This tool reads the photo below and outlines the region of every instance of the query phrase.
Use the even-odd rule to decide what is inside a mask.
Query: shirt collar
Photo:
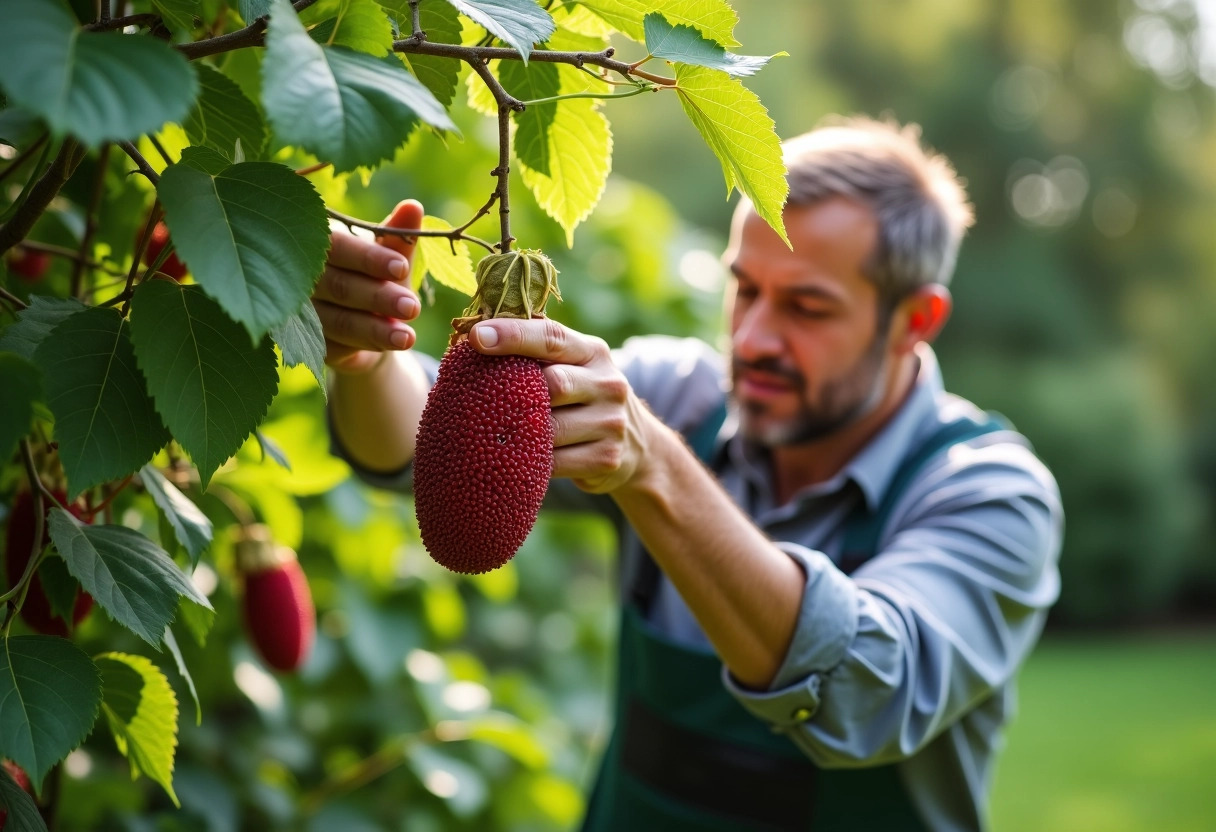
[[[854,481],[861,491],[869,509],[874,510],[880,502],[896,471],[925,425],[936,413],[937,401],[945,391],[939,364],[931,348],[926,344],[920,344],[915,352],[920,362],[917,377],[905,401],[892,417],[868,443],[831,480],[808,487],[795,496],[791,504],[797,503],[799,499],[838,491],[848,481]],[[767,452],[739,438],[737,418],[733,412],[721,435],[730,437],[728,452],[733,460],[757,486],[769,490]]]

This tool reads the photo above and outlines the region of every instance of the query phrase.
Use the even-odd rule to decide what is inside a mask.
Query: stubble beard
[[[870,413],[881,402],[884,391],[884,358],[885,338],[876,335],[867,351],[852,369],[836,380],[825,384],[814,403],[809,400],[808,386],[804,375],[773,358],[749,363],[734,357],[732,364],[732,382],[736,389],[740,373],[747,369],[781,376],[801,392],[800,408],[793,415],[780,421],[770,421],[770,407],[760,402],[741,402],[731,393],[739,407],[740,430],[745,438],[761,446],[770,448],[810,443],[833,435]]]

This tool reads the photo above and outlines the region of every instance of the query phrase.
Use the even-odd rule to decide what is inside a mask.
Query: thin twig
[[[658,76],[642,70],[633,68],[632,64],[614,59],[615,49],[609,48],[600,52],[534,51],[529,56],[530,61],[567,64],[579,67],[589,64],[607,69],[626,77],[639,77],[663,87],[675,87],[675,79]],[[425,41],[416,41],[411,37],[394,42],[393,49],[397,52],[453,58],[465,61],[476,69],[475,61],[486,62],[492,60],[522,60],[522,56],[515,49],[502,47],[466,46]]]
[[[154,186],[158,185],[160,177],[151,166],[146,159],[132,143],[128,141],[118,142],[118,144],[136,164],[139,170]]]
[[[342,213],[327,207],[327,212],[330,217],[337,220],[350,228],[359,228],[370,231],[377,236],[396,236],[404,238],[415,237],[442,237],[454,240],[467,240],[483,247],[492,252],[496,250],[493,245],[486,241],[463,232],[471,223],[449,230],[427,229],[405,229],[381,225],[365,221]],[[479,218],[483,214],[479,214],[475,219]]]
[[[70,177],[84,154],[84,150],[74,139],[68,138],[63,143],[58,154],[48,169],[30,190],[25,200],[13,216],[0,229],[0,255],[7,251],[25,238],[51,201]]]
[[[510,250],[511,244],[514,239],[510,226],[509,186],[510,156],[511,145],[510,140],[510,118],[512,110],[508,103],[500,103],[498,113],[499,135],[499,165],[490,173],[498,178],[497,194],[499,206],[500,228],[500,242],[498,246],[499,253],[505,253]]]
[[[2,287],[0,287],[0,300],[2,300],[13,306],[15,309],[20,310],[27,308],[29,306],[18,297]]]
[[[152,27],[163,21],[159,15],[150,13],[141,13],[123,17],[100,19],[94,23],[88,24],[83,27],[86,31],[106,31],[125,28],[129,26],[145,26]],[[108,3],[103,3],[103,6],[108,6]]]
[[[27,148],[15,157],[11,164],[0,173],[0,181],[2,181],[15,171],[36,152],[48,138],[49,133],[43,133],[40,137]]]
[[[154,134],[148,133],[147,137],[154,148],[166,163],[166,165],[174,165],[174,161],[167,152],[161,143]]]
[[[313,165],[298,169],[294,171],[297,175],[306,176],[324,169],[332,164],[331,162],[319,162]]]
[[[193,60],[246,47],[263,45],[269,17],[264,16],[250,23],[245,28],[226,34],[189,43],[180,44],[175,47],[189,59]],[[297,13],[311,6],[317,0],[298,0],[292,5]]]
[[[425,40],[426,36],[425,32],[421,29],[420,16],[419,0],[409,0],[409,4],[411,12],[411,19],[412,39],[419,42]]]
[[[84,230],[79,248],[78,257],[74,258],[70,287],[71,297],[80,297],[85,267],[90,261],[88,255],[97,226],[97,213],[104,187],[112,144],[106,143],[100,150],[98,160],[98,168],[86,213]]]
[[[23,240],[15,247],[22,249],[49,254],[53,256],[62,257],[76,262],[82,259],[78,251],[61,246],[29,240]],[[90,269],[100,270],[112,275],[122,277],[127,274],[103,263],[84,258],[84,266]]]
[[[110,0],[99,0],[99,15],[98,22],[105,23],[110,21],[112,13]]]
[[[133,286],[143,256],[156,224],[160,220],[161,208],[158,200],[148,215],[148,219],[133,253],[133,258],[124,289],[120,296],[124,297],[124,305],[121,313],[125,318],[133,293]]]

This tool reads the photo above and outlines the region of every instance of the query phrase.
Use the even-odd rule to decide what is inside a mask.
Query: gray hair
[[[880,297],[892,307],[903,297],[922,286],[935,283],[946,285],[952,276],[963,234],[975,219],[962,183],[947,158],[922,148],[919,126],[862,118],[835,119],[814,130],[783,142],[789,189],[786,206],[806,206],[837,196],[853,199],[871,207],[877,220],[879,241],[865,273],[877,286]]]

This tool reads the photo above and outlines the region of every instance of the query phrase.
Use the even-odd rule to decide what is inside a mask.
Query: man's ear
[[[919,342],[932,343],[946,323],[952,310],[952,298],[948,288],[939,284],[932,284],[919,288],[907,297],[897,306],[894,324],[895,328],[894,337],[900,351],[911,351]]]

